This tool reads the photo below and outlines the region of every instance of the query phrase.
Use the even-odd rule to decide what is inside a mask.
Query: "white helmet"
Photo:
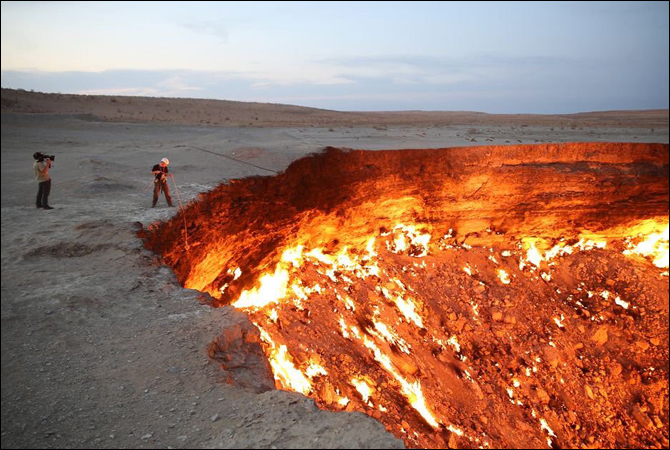
[[[161,163],[164,163],[165,165],[169,165],[169,159],[167,158],[162,158],[161,161]]]

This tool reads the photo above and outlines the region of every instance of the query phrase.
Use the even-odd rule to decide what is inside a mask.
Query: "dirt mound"
[[[375,126],[377,130],[385,131],[388,126],[502,125],[516,127],[526,127],[530,125],[555,126],[576,129],[584,127],[622,127],[668,129],[668,110],[626,111],[605,111],[574,114],[537,115],[529,114],[488,114],[480,112],[454,111],[345,112],[280,104],[239,102],[234,101],[178,98],[162,98],[119,96],[102,96],[41,93],[10,89],[2,89],[2,112],[76,115],[80,120],[93,121],[103,120],[125,122],[143,122],[187,124],[226,127],[284,127],[288,126],[325,127],[333,131],[332,127]]]

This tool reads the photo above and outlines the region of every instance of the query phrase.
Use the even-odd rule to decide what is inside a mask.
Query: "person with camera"
[[[152,173],[155,177],[154,182],[154,188],[152,208],[156,206],[161,190],[163,191],[169,207],[173,207],[172,200],[169,189],[167,178],[170,174],[168,168],[169,162],[168,158],[162,158],[161,162],[153,166]]]
[[[52,162],[55,158],[55,155],[45,155],[40,152],[35,152],[33,156],[35,160],[34,165],[34,169],[38,186],[38,191],[36,199],[36,207],[48,210],[55,209],[49,206],[48,199],[51,188],[51,178],[48,172],[51,167]]]

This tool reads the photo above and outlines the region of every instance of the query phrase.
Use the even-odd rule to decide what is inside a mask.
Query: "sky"
[[[669,108],[669,2],[178,2],[1,2],[1,35],[2,87],[46,92],[203,98],[280,103],[350,111],[417,110],[481,111],[491,113],[568,113],[603,110]]]

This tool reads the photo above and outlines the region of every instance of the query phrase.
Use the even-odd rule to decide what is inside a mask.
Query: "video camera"
[[[36,152],[33,154],[33,158],[38,161],[41,162],[45,160],[45,159],[49,159],[52,161],[56,160],[55,159],[55,155],[46,155],[40,152]]]

